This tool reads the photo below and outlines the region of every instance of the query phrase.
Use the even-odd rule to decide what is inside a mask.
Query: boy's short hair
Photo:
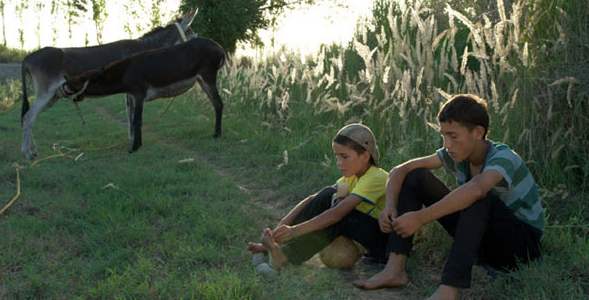
[[[489,126],[489,117],[487,107],[487,102],[478,96],[471,94],[460,94],[454,96],[446,102],[443,105],[438,115],[438,122],[458,122],[471,130],[477,126],[481,126],[485,129],[484,138],[486,138]]]

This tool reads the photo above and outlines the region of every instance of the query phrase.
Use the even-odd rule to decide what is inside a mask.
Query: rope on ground
[[[51,155],[41,159],[36,160],[31,163],[31,167],[33,167],[43,161],[44,161],[60,157],[63,157],[67,155],[63,153],[60,153],[58,154]]]
[[[19,169],[20,171],[20,167],[19,165],[15,165],[16,173],[16,182],[17,188],[16,193],[0,211],[0,215],[4,214],[5,211],[8,210],[9,207],[20,197],[21,189],[20,178],[20,174]]]
[[[156,124],[159,123],[159,122],[162,118],[168,111],[177,97],[174,97],[167,102],[169,102],[164,110],[164,111],[161,112],[157,120],[156,119]]]
[[[31,167],[35,167],[34,166],[39,164],[40,162],[56,158],[69,156],[69,155],[63,152],[62,149],[63,147],[56,143],[52,145],[52,148],[54,152],[57,152],[57,154],[50,155],[44,158],[36,160],[31,163]]]

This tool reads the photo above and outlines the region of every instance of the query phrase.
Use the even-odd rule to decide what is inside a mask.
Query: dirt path
[[[276,221],[286,212],[285,208],[286,199],[276,191],[262,187],[240,176],[230,168],[220,166],[206,153],[196,148],[190,148],[178,141],[171,140],[169,136],[164,137],[152,132],[144,132],[144,137],[147,135],[157,138],[154,140],[166,140],[165,146],[188,153],[191,153],[190,157],[198,164],[214,172],[217,176],[228,179],[247,196],[249,200],[255,207],[260,209],[271,216]],[[401,289],[387,289],[371,291],[366,291],[358,289],[353,289],[353,298],[358,299],[390,300],[401,299],[412,299]],[[379,271],[382,266],[370,266],[359,263],[351,270],[340,272],[342,278],[350,283],[359,278],[366,278]],[[126,121],[101,106],[95,109],[98,114],[119,125],[126,128]],[[318,268],[324,268],[317,255],[305,263]]]

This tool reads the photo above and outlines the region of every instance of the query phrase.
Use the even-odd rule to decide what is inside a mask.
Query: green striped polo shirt
[[[498,172],[503,176],[503,180],[491,189],[490,193],[502,200],[518,219],[542,231],[544,228],[544,211],[538,191],[538,187],[531,173],[519,155],[504,144],[489,141],[490,145],[481,173],[486,171],[493,170]],[[456,162],[451,158],[445,148],[441,148],[436,151],[446,170],[455,176],[459,185],[463,184],[470,179],[470,170],[468,161]]]

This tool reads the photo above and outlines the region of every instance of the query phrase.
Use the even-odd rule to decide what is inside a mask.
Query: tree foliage
[[[207,37],[216,41],[230,53],[234,52],[236,47],[237,42],[243,42],[250,43],[254,45],[263,45],[258,35],[258,31],[275,24],[276,17],[286,9],[293,6],[305,3],[312,3],[316,1],[312,0],[225,0],[221,1],[217,0],[182,0],[181,7],[181,11],[186,12],[195,8],[199,8],[198,14],[192,25],[192,29],[201,36]]]

